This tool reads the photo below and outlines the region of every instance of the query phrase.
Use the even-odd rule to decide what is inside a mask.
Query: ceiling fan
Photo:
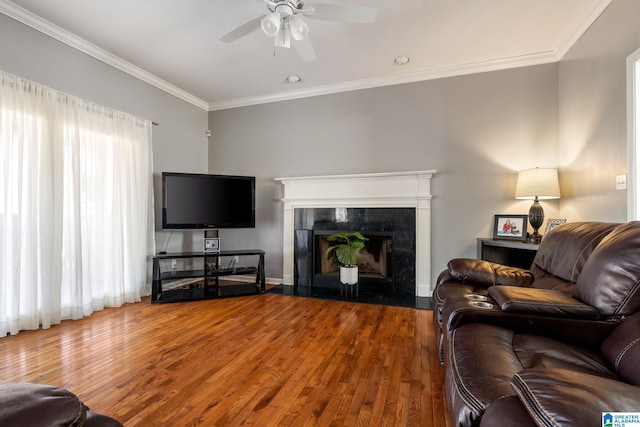
[[[352,5],[320,3],[315,3],[311,6],[305,6],[303,0],[259,0],[265,2],[270,12],[244,23],[220,37],[220,41],[227,43],[235,41],[259,29],[269,36],[274,37],[274,47],[291,48],[291,38],[295,41],[294,45],[303,60],[308,61],[315,59],[315,51],[308,37],[309,28],[302,16],[320,20],[353,23],[370,23],[375,20],[377,12],[376,8]]]

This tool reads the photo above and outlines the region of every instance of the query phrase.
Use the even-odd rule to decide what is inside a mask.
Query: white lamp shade
[[[536,168],[520,171],[518,174],[515,199],[535,199],[537,196],[539,200],[560,198],[560,190],[557,169],[543,168]]]
[[[291,35],[294,39],[298,41],[302,40],[307,37],[309,32],[309,28],[305,21],[301,18],[297,16],[293,16],[289,21],[290,31],[291,29]]]
[[[281,26],[281,18],[278,12],[272,12],[264,17],[261,22],[261,28],[265,34],[272,37],[276,35]]]
[[[290,48],[291,44],[290,41],[290,31],[289,27],[286,23],[276,34],[274,42],[274,46],[279,47],[286,48]]]

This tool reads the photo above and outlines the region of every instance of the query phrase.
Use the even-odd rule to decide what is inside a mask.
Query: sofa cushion
[[[607,236],[618,224],[602,222],[575,222],[561,225],[555,228],[552,233],[547,234],[542,241],[534,259],[531,270],[534,279],[532,287],[542,287],[550,289],[562,284],[557,278],[562,279],[566,282],[575,283],[580,275],[587,260],[603,238]],[[554,276],[556,279],[540,280]]]
[[[531,269],[532,276],[535,277],[535,281],[533,281],[531,286],[532,288],[553,290],[561,292],[567,295],[572,295],[575,283],[567,281],[541,270],[534,264]]]
[[[28,383],[8,383],[0,382],[0,426],[27,426],[31,427],[70,426],[83,426],[87,409],[74,394],[67,390],[58,387]]]
[[[594,351],[541,335],[529,334],[515,334],[513,345],[514,351],[524,368],[539,366],[551,368],[563,368],[583,372],[608,378],[617,379],[616,374],[612,371],[609,363],[602,355]]]
[[[596,308],[605,317],[621,318],[640,311],[640,246],[640,222],[635,221],[624,224],[618,226],[601,241],[588,259],[576,283],[573,297]]]
[[[637,313],[617,327],[605,341],[601,344],[601,351],[622,378],[631,383],[636,385],[640,385],[640,371],[638,364],[640,361],[640,313]]]
[[[560,368],[535,367],[524,370],[513,377],[512,382],[513,388],[531,416],[539,426],[572,426],[576,427],[595,426],[601,426],[602,412],[637,412],[640,407],[640,388],[621,381]]]

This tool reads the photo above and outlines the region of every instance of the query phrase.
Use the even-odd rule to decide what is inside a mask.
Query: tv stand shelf
[[[153,258],[153,274],[151,303],[158,303],[208,299],[229,296],[265,293],[264,251],[257,249],[249,250],[229,250],[212,253],[196,252],[174,253],[159,254]],[[235,267],[235,263],[230,263],[226,266],[220,264],[223,258],[236,259],[257,256],[257,265]],[[255,276],[255,281],[252,283],[220,284],[220,277],[239,276],[248,276]],[[180,269],[176,268],[180,262]],[[191,267],[195,263],[199,266]]]

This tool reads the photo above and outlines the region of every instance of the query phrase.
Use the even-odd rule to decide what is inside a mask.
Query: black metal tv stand
[[[257,249],[249,250],[229,250],[212,253],[199,252],[171,253],[159,254],[153,258],[153,270],[151,303],[158,303],[208,299],[230,296],[256,294],[265,292],[264,251]],[[255,281],[251,283],[226,284],[221,285],[220,278],[226,276],[242,276],[255,276]],[[257,257],[257,263],[250,266],[235,266],[235,260],[240,257]],[[232,260],[226,264],[221,263],[226,258]]]

